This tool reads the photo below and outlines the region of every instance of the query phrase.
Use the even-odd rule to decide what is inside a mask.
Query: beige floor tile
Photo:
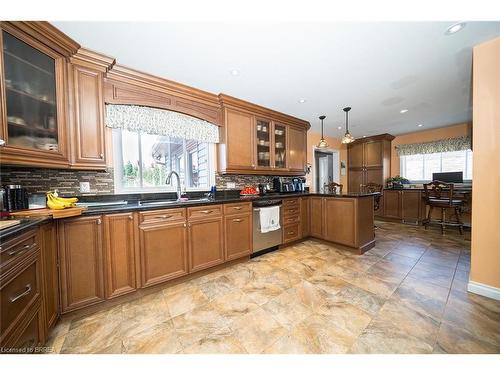
[[[66,336],[60,352],[63,353],[100,353],[112,351],[116,353],[120,353],[122,344],[121,335],[121,320],[102,319],[104,320],[96,320],[79,325],[75,328],[70,330]]]
[[[443,322],[440,327],[435,350],[442,353],[467,354],[485,354],[487,353],[500,354],[500,342],[496,345],[486,341],[483,341],[481,337],[472,336],[468,331],[462,329],[456,325]]]
[[[237,318],[257,309],[258,309],[259,305],[252,300],[248,295],[239,290],[234,290],[230,292],[218,297],[211,301],[207,307],[214,310],[229,321],[232,321]]]
[[[179,352],[182,348],[180,341],[177,334],[174,329],[172,321],[168,321],[157,325],[150,325],[147,329],[133,335],[123,340],[123,352],[127,354],[171,354]]]
[[[376,314],[380,309],[384,303],[385,299],[372,293],[365,290],[357,287],[353,285],[348,285],[335,295],[329,294],[327,297],[327,303],[343,302],[351,304],[363,310],[372,316]]]
[[[270,300],[262,306],[263,309],[271,314],[275,320],[277,320],[284,328],[290,328],[305,319],[312,314],[312,310],[300,302],[297,297],[296,291],[292,288],[284,292],[278,296]]]
[[[416,259],[402,255],[391,252],[384,257],[385,260],[392,262],[398,263],[404,266],[410,266],[412,267],[417,263],[418,259]]]
[[[176,293],[164,296],[167,304],[169,312],[171,317],[177,316],[192,310],[197,307],[201,306],[208,302],[208,299],[202,291],[199,286],[194,286],[188,289],[179,291]]]
[[[325,291],[331,294],[335,294],[339,292],[349,284],[340,278],[323,272],[320,272],[307,279],[308,282]]]
[[[231,329],[227,328],[227,327],[210,334],[202,339],[184,349],[182,353],[189,354],[246,354],[246,351],[240,342],[235,336]]]
[[[354,285],[367,291],[386,299],[390,297],[397,288],[401,281],[385,281],[378,278],[374,276],[367,274],[363,274],[352,280],[349,282]]]
[[[430,283],[450,289],[453,278],[453,273],[451,274],[447,271],[443,273],[439,271],[427,270],[420,268],[414,267],[407,276],[418,280],[421,282],[426,282]]]
[[[205,296],[210,300],[218,296],[223,295],[235,289],[234,285],[229,278],[225,275],[217,277],[199,285],[199,287]]]
[[[352,335],[357,336],[366,328],[372,319],[371,315],[359,308],[346,302],[335,302],[329,301],[317,310],[318,314],[324,317],[333,324],[351,333]]]

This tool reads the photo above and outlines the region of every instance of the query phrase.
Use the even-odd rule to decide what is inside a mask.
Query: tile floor
[[[500,353],[500,302],[466,292],[470,261],[470,243],[450,229],[444,237],[437,230],[380,221],[376,232],[377,246],[360,257],[341,247],[310,240],[198,278],[124,304],[74,320],[64,319],[55,327],[48,345],[54,346],[54,352],[67,353]]]

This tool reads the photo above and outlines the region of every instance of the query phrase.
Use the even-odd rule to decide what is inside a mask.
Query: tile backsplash
[[[80,190],[80,182],[89,182],[90,186],[90,195],[105,195],[114,194],[114,187],[113,170],[103,171],[85,171],[16,167],[6,167],[2,166],[0,169],[0,185],[17,184],[21,185],[26,188],[31,193],[44,193],[50,190],[58,189],[60,193],[66,196],[73,195],[81,195]],[[248,185],[256,186],[260,183],[267,183],[272,184],[272,176],[248,175],[223,175],[216,173],[215,179],[218,190],[226,190],[228,181],[235,184],[235,189],[241,189]]]

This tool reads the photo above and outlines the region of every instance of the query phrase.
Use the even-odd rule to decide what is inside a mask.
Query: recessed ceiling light
[[[464,28],[466,24],[465,22],[458,22],[460,23],[456,23],[448,27],[445,32],[445,35],[451,35],[455,33],[456,33]]]
[[[306,99],[302,98],[300,100],[299,98],[299,103],[305,103],[306,101]]]
[[[342,126],[338,126],[338,129],[341,130],[342,128]]]
[[[403,109],[399,111],[401,112],[399,113],[403,114],[409,111],[407,110],[409,109]]]
[[[366,138],[366,135],[363,135],[363,138]]]
[[[421,127],[423,126],[423,124],[419,124],[416,126]]]
[[[233,69],[230,71],[231,75],[236,76],[237,76],[241,73],[240,72],[238,69]]]

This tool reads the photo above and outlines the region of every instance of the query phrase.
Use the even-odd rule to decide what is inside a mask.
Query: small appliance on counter
[[[304,192],[305,190],[305,178],[301,177],[295,177],[297,178],[293,178],[292,181],[294,187],[294,191],[297,192]]]
[[[282,177],[274,177],[273,180],[273,189],[275,192],[284,193],[294,192],[296,191],[293,182],[287,181]]]
[[[5,210],[9,212],[19,210],[28,209],[29,207],[28,195],[27,190],[20,185],[6,185],[5,188],[4,199],[4,204]]]

